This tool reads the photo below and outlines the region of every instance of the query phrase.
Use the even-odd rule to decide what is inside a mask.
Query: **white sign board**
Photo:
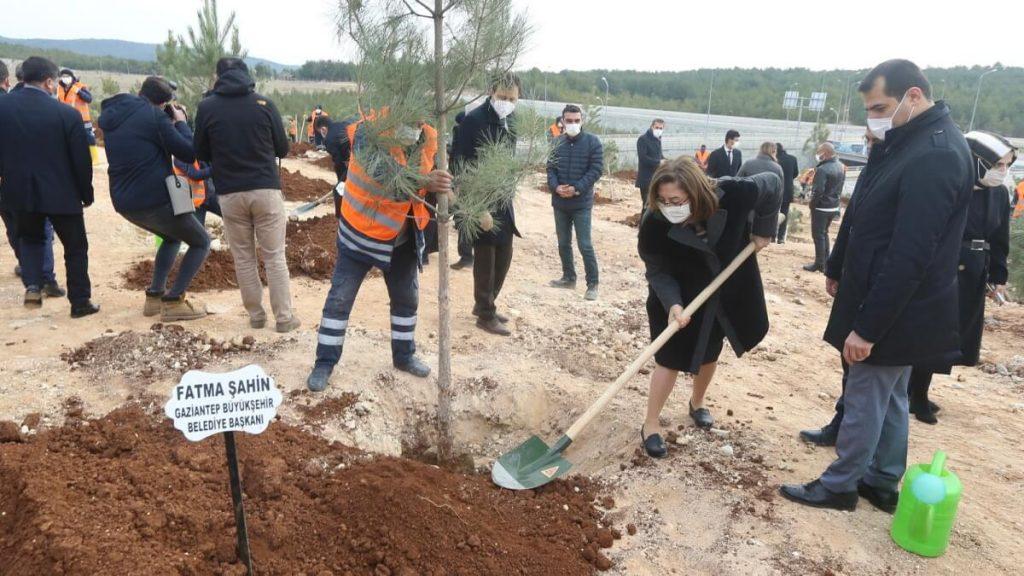
[[[810,111],[824,111],[825,105],[827,98],[827,93],[823,92],[812,92],[809,107]]]
[[[182,431],[187,439],[194,442],[222,432],[237,431],[253,434],[262,433],[273,419],[282,401],[282,394],[276,387],[273,379],[260,366],[250,365],[229,373],[211,373],[194,370],[187,372],[172,390],[170,398],[165,407],[165,414],[174,421],[174,427]]]
[[[787,91],[784,96],[784,100],[783,109],[795,109],[799,107],[801,98],[798,91]]]

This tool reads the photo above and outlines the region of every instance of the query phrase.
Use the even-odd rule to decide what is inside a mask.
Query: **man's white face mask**
[[[406,146],[414,144],[419,141],[422,131],[421,129],[405,125],[402,125],[397,128],[396,134],[399,141]]]

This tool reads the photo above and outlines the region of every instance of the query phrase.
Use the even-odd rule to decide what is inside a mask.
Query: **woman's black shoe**
[[[915,418],[920,421],[932,425],[937,424],[938,420],[931,408],[930,404],[926,402],[924,405],[912,405],[910,409],[910,413],[914,414]]]
[[[643,447],[648,456],[655,458],[664,458],[667,454],[668,450],[666,445],[660,434],[653,434],[646,437],[642,426],[640,431]]]
[[[709,410],[703,407],[695,410],[692,406],[692,404],[688,404],[690,416],[698,427],[704,429],[708,429],[712,427],[714,423],[714,419]]]

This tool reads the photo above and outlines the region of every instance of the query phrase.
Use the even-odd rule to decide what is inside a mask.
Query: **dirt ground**
[[[727,349],[708,399],[718,423],[714,432],[697,431],[685,415],[689,383],[683,378],[664,415],[674,431],[669,459],[653,462],[638,454],[638,431],[646,401],[647,377],[639,374],[567,452],[576,472],[600,482],[615,504],[602,518],[618,528],[633,525],[605,554],[615,563],[609,574],[650,575],[675,574],[1015,574],[1024,560],[1024,466],[1020,444],[1024,431],[1024,308],[1013,304],[990,310],[982,365],[936,378],[933,397],[943,407],[937,427],[911,421],[910,463],[928,461],[934,449],[944,449],[965,487],[956,530],[946,556],[928,560],[901,551],[887,535],[891,518],[863,502],[855,513],[841,513],[800,508],[776,496],[779,483],[812,480],[834,458],[833,451],[802,444],[796,432],[826,423],[839,390],[839,355],[820,340],[830,307],[822,276],[800,270],[814,252],[806,229],[760,254],[773,329],[758,349],[738,361]],[[490,336],[474,328],[471,273],[452,273],[453,337],[458,445],[484,471],[494,457],[535,433],[552,440],[574,420],[647,342],[644,270],[635,250],[636,230],[621,222],[639,210],[639,196],[631,181],[607,178],[598,185],[607,202],[596,207],[594,234],[602,275],[600,301],[585,302],[582,293],[549,288],[546,283],[560,274],[549,198],[538,190],[539,178],[523,185],[517,205],[518,226],[523,233],[499,306],[512,318],[513,338]],[[387,294],[382,278],[370,278],[361,290],[348,333],[343,361],[322,398],[304,392],[304,379],[312,363],[319,317],[328,286],[326,281],[296,275],[291,290],[302,329],[286,336],[250,329],[237,291],[209,291],[200,295],[215,314],[185,327],[218,343],[251,335],[252,340],[226,354],[202,354],[206,370],[229,370],[256,361],[274,376],[286,395],[279,434],[305,433],[383,456],[420,455],[430,450],[435,378],[419,380],[391,370]],[[24,310],[9,250],[0,250],[0,420],[28,421],[28,436],[63,423],[67,399],[77,397],[86,416],[106,415],[135,398],[164,399],[183,371],[166,362],[147,362],[144,372],[128,367],[106,370],[68,363],[61,356],[105,334],[148,333],[154,322],[141,316],[144,294],[124,288],[123,272],[152,253],[153,241],[111,210],[105,169],[95,173],[97,204],[87,211],[94,298],[104,309],[88,320],[70,320],[67,301],[46,301],[41,311]],[[436,368],[437,320],[437,258],[423,272],[417,341],[425,360]],[[287,159],[285,167],[330,182],[334,174],[303,159]],[[243,436],[239,442],[243,460],[248,446],[269,446]],[[310,217],[331,213],[323,206]]]

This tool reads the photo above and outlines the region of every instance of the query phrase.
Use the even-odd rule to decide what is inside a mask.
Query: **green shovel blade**
[[[572,464],[560,456],[571,441],[564,436],[551,448],[539,437],[533,436],[511,451],[501,456],[492,466],[492,480],[501,487],[514,490],[533,489],[548,483],[568,472]]]

